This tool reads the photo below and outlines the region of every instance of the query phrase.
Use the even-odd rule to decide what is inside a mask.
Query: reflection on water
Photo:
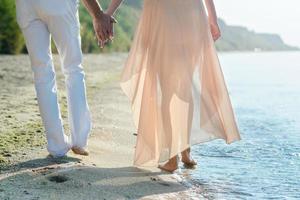
[[[231,53],[221,54],[220,58],[225,76],[229,89],[242,137],[242,141],[228,146],[222,141],[215,141],[193,147],[193,155],[199,164],[198,169],[191,171],[183,171],[185,177],[195,186],[201,188],[201,194],[209,199],[300,199],[300,52],[277,52],[273,53]]]

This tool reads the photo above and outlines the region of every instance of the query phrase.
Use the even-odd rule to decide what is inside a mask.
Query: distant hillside
[[[82,28],[81,34],[82,36],[82,48],[84,53],[97,52],[128,51],[130,47],[138,20],[140,12],[141,1],[133,0],[127,0],[120,9],[117,14],[117,20],[120,22],[116,25],[115,36],[116,34],[115,41],[107,47],[102,50],[100,50],[95,41],[92,23],[89,15],[84,7],[80,7],[80,13]],[[223,20],[219,19],[219,23],[222,33],[221,39],[217,41],[216,46],[217,50],[222,51],[255,51],[253,50],[269,51],[298,50],[297,48],[286,45],[278,34],[274,34],[258,33],[251,31],[244,27],[238,26],[228,26]],[[109,0],[102,0],[102,1],[106,7]]]
[[[84,53],[111,52],[125,52],[129,51],[142,6],[142,0],[125,0],[122,6],[117,13],[116,17],[119,23],[115,27],[115,34],[116,36],[114,42],[102,49],[98,47],[96,42],[91,18],[85,8],[81,5],[79,10],[80,12],[81,30],[82,42],[82,49]],[[297,48],[286,45],[278,35],[274,34],[262,34],[251,31],[244,27],[227,25],[223,20],[218,20],[222,31],[222,37],[216,44],[218,50],[223,51],[247,51],[260,50],[264,51],[283,50],[300,50]],[[26,53],[26,50],[23,37],[16,22],[15,1],[9,0],[2,0],[0,6],[0,54],[13,54]],[[105,9],[111,0],[99,0]],[[55,49],[54,45],[51,46]]]
[[[285,44],[279,35],[276,34],[258,33],[251,31],[244,27],[238,26],[229,26],[222,20],[220,18],[218,22],[222,32],[222,37],[216,44],[218,50],[223,51],[251,51],[255,50],[270,51],[293,50],[299,50],[298,48],[290,46]]]
[[[220,51],[252,51],[256,50],[267,51],[274,51],[295,50],[299,50],[299,48],[287,45],[284,42],[279,35],[275,34],[262,33],[258,33],[249,30],[245,27],[239,26],[232,26],[228,25],[220,18],[218,22],[222,32],[222,36],[216,44],[217,49]],[[135,9],[140,10],[142,4],[142,0],[126,0],[126,5]]]

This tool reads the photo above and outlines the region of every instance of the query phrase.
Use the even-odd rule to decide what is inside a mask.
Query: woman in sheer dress
[[[134,160],[135,166],[156,166],[171,173],[178,168],[178,155],[181,154],[181,160],[188,168],[197,164],[190,156],[190,145],[206,142],[215,139],[224,139],[228,144],[240,139],[240,137],[226,86],[215,48],[214,43],[220,36],[216,13],[213,0],[144,0],[143,8],[131,50],[123,71],[121,81],[121,87],[130,100],[134,117],[134,121],[137,128],[137,139]],[[122,0],[113,0],[107,11],[112,16]]]

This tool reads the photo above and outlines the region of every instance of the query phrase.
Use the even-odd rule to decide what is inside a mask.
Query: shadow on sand
[[[45,157],[47,158],[41,158],[30,160],[24,162],[20,162],[15,164],[11,164],[0,166],[0,175],[4,173],[9,173],[23,170],[30,169],[40,168],[49,166],[54,165],[58,165],[70,163],[77,163],[81,161],[81,159],[66,156],[59,158],[54,158],[50,156]]]
[[[18,164],[15,168],[24,169],[21,173],[17,173],[0,179],[0,199],[70,199],[74,200],[79,199],[137,199],[153,195],[179,192],[186,190],[183,186],[173,181],[167,181],[161,179],[162,172],[152,172],[133,167],[111,168],[106,168],[90,167],[78,165],[63,165],[69,162],[77,162],[78,159],[67,157],[62,159],[51,159],[49,158],[33,160]],[[58,168],[49,168],[48,165],[58,164]]]

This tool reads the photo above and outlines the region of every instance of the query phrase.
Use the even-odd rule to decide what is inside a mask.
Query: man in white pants
[[[48,143],[47,148],[49,152],[52,156],[59,157],[64,156],[71,148],[76,154],[89,155],[86,149],[88,136],[91,129],[91,119],[86,97],[84,74],[82,63],[81,41],[80,34],[80,26],[78,14],[78,0],[16,0],[17,14],[18,23],[21,28],[25,38],[28,52],[30,57],[39,107],[46,133]],[[67,96],[69,120],[71,135],[70,140],[64,133],[63,124],[58,104],[56,83],[50,43],[52,37],[58,50],[61,60],[63,73],[65,77]],[[96,0],[83,0],[93,19],[96,35],[102,45],[109,39],[112,27],[112,17],[102,12],[101,7]]]

